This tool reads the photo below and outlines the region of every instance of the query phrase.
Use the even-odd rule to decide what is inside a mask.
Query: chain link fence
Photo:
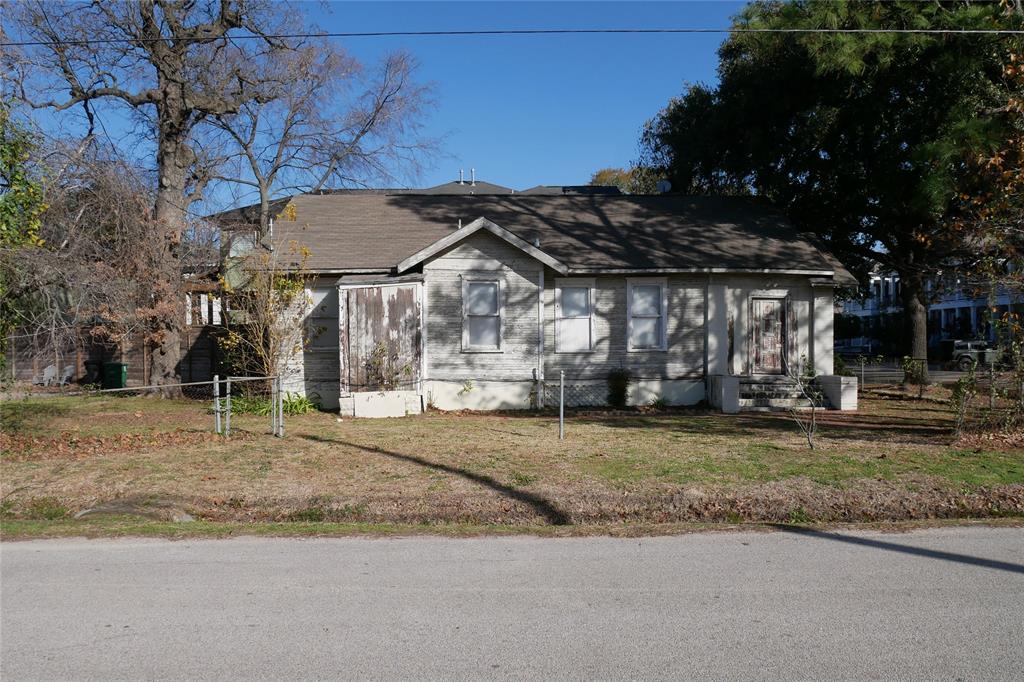
[[[543,385],[543,405],[548,406],[557,406],[561,404],[569,408],[587,408],[607,406],[608,386],[606,381],[586,380],[580,380],[565,376],[564,385],[557,376],[552,380],[545,381]]]
[[[207,428],[220,435],[231,435],[232,415],[247,414],[265,418],[269,434],[284,438],[285,393],[280,377],[259,377],[215,376],[213,380],[156,385],[134,386],[104,389],[96,385],[74,386],[70,385],[14,386],[6,391],[5,401],[26,400],[42,400],[68,398],[102,398],[163,397],[194,405],[196,409],[173,412],[178,417],[189,422],[181,426],[195,427],[194,419],[204,420]]]

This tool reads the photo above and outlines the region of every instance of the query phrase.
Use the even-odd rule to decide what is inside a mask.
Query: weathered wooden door
[[[339,288],[339,315],[342,395],[352,392],[403,390],[418,390],[421,375],[422,339],[420,285],[415,283],[396,285],[382,285]]]
[[[772,298],[754,298],[752,302],[752,349],[753,355],[752,372],[756,374],[782,374],[784,370],[785,336],[785,300]]]

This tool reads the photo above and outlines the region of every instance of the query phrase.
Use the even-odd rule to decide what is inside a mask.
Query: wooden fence
[[[128,364],[128,386],[143,386],[151,384],[152,355],[153,345],[145,342],[141,335],[131,338],[120,344],[105,342],[92,337],[84,330],[63,347],[55,347],[43,340],[43,336],[21,330],[9,337],[7,348],[7,371],[15,381],[30,382],[40,379],[47,367],[54,366],[56,378],[64,377],[67,367],[72,368],[69,383],[100,383],[103,364],[107,362],[122,362]],[[220,358],[217,345],[217,335],[221,327],[214,325],[186,326],[182,332],[179,374],[181,382],[210,381],[220,369]]]

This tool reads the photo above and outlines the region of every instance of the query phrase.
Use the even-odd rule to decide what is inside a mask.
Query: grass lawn
[[[620,525],[871,521],[1024,515],[1024,450],[1004,440],[952,443],[950,411],[938,402],[863,398],[858,413],[824,413],[816,450],[811,451],[787,414],[725,415],[695,412],[573,414],[567,421],[567,440],[559,442],[556,418],[537,414],[431,414],[403,419],[355,420],[322,413],[288,418],[285,440],[266,435],[267,418],[236,414],[232,438],[215,437],[205,404],[129,397],[21,399],[1,404],[0,511],[5,535],[38,533],[40,528],[100,528],[98,520],[69,521],[74,513],[91,508],[118,518],[148,518],[156,525],[187,514],[197,519],[195,527],[223,533],[224,524],[264,524],[270,532],[329,527],[355,532],[425,528],[479,529],[612,528]]]

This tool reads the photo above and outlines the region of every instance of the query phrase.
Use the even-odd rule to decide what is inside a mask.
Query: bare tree
[[[39,146],[36,163],[45,168],[41,191],[47,208],[42,215],[40,241],[0,249],[0,268],[9,287],[4,303],[15,326],[32,334],[39,350],[59,353],[74,346],[83,330],[100,340],[118,343],[139,335],[152,343],[163,326],[165,317],[172,313],[153,292],[153,281],[163,269],[161,241],[150,238],[154,230],[152,185],[139,170],[106,153],[92,140],[64,143],[51,140]],[[182,266],[194,275],[207,274],[216,263],[216,245],[203,222],[191,221],[180,246]]]
[[[408,177],[417,174],[422,159],[434,151],[435,141],[419,136],[421,113],[430,102],[428,88],[411,82],[415,63],[404,53],[389,54],[375,69],[366,69],[337,46],[324,41],[304,47],[279,60],[278,88],[267,92],[264,99],[247,102],[237,112],[213,116],[209,122],[227,138],[228,146],[234,145],[233,164],[225,164],[217,180],[240,185],[258,193],[260,203],[259,226],[261,235],[267,232],[272,197],[283,193],[317,191],[328,185],[345,186],[394,181],[400,173]]]
[[[265,66],[278,53],[293,46],[269,37],[295,23],[295,11],[263,0],[138,0],[134,2],[53,3],[27,0],[10,11],[17,38],[35,42],[20,52],[5,52],[3,64],[23,101],[60,112],[82,106],[91,128],[97,106],[122,105],[136,114],[146,125],[154,144],[157,176],[153,217],[160,252],[158,272],[152,282],[153,306],[166,312],[154,334],[159,347],[153,358],[153,378],[156,383],[175,383],[178,371],[183,300],[181,293],[181,246],[190,204],[198,199],[211,177],[194,145],[194,130],[209,117],[235,113],[246,103],[263,98]],[[259,40],[231,40],[234,35],[258,36]]]
[[[306,330],[305,323],[312,301],[307,294],[305,264],[310,252],[302,245],[292,240],[283,249],[253,251],[236,260],[232,267],[233,275],[225,283],[224,292],[232,313],[226,333],[221,343],[231,370],[238,374],[258,376],[277,376],[290,381],[296,371],[295,360],[308,342],[307,333],[318,334],[323,330]]]
[[[789,409],[789,414],[807,440],[809,449],[815,449],[818,426],[818,410],[824,406],[824,396],[817,382],[814,367],[808,363],[806,356],[801,356],[800,360],[796,367],[787,362],[786,367],[787,375],[791,380],[805,402],[806,406],[794,406]]]

